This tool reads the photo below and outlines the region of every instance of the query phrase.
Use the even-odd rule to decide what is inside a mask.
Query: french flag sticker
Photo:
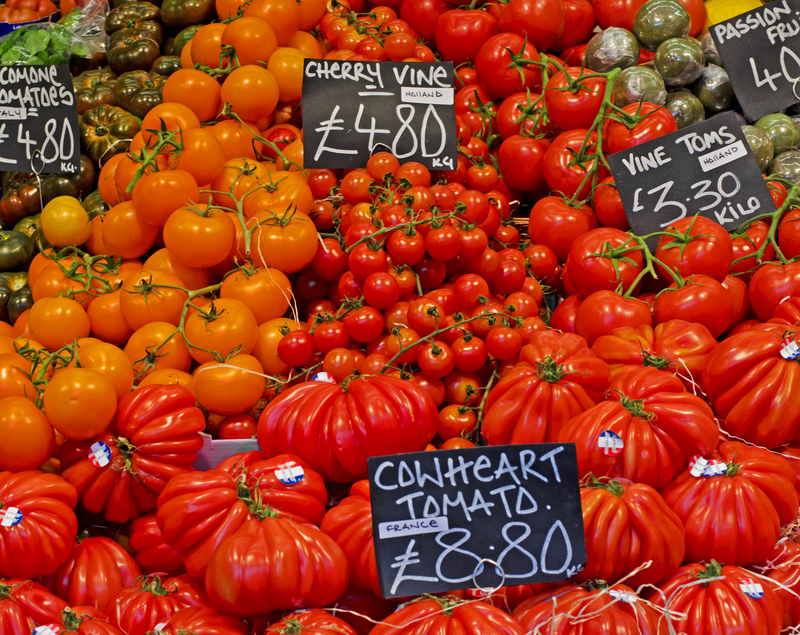
[[[103,442],[95,442],[91,447],[88,457],[93,466],[98,467],[104,467],[110,463],[111,459],[111,451],[109,445]]]
[[[9,508],[0,509],[0,526],[5,527],[11,527],[20,523],[23,518],[23,513],[17,507],[7,507]]]
[[[709,463],[706,459],[699,455],[695,455],[690,459],[689,464],[690,470],[690,474],[695,477],[700,477],[705,475],[705,471]]]
[[[745,578],[740,584],[740,588],[744,594],[753,599],[761,599],[764,594],[762,585],[751,578]]]
[[[284,463],[280,464],[274,473],[278,480],[285,485],[296,485],[304,478],[304,469],[299,465],[292,461]]]
[[[603,449],[604,455],[609,455],[611,454],[616,455],[620,453],[624,447],[624,443],[620,436],[611,430],[603,431],[598,438],[598,447]]]
[[[337,383],[333,376],[328,373],[323,371],[315,374],[312,378],[312,381],[330,383],[335,384]]]
[[[788,337],[785,337],[782,343],[780,354],[784,359],[790,360],[794,360],[800,357],[800,347],[795,340]]]
[[[52,624],[48,625],[44,625],[36,627],[33,631],[31,635],[59,635],[61,631],[59,626]]]

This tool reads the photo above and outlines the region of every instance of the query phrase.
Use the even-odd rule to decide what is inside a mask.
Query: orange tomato
[[[215,204],[233,209],[237,209],[234,199],[242,201],[245,206],[253,195],[244,196],[259,187],[270,183],[270,173],[263,164],[244,158],[234,158],[226,162],[223,168],[211,185],[211,189],[215,192],[212,196]],[[230,194],[226,192],[232,192],[233,199]]]
[[[295,209],[304,214],[309,214],[314,204],[314,196],[305,180],[296,173],[281,171],[276,171],[271,173],[267,172],[266,178],[259,184],[263,187],[257,192],[247,197],[244,206],[244,214],[250,218],[263,209],[277,209],[282,210]]]
[[[103,241],[108,250],[109,255],[125,258],[137,258],[145,254],[155,243],[158,233],[158,227],[142,222],[137,215],[134,205],[131,201],[125,201],[113,207],[107,212],[103,222]]]
[[[257,65],[247,65],[234,70],[225,80],[222,86],[221,93],[222,100],[229,103],[236,114],[244,120],[249,121],[255,121],[270,114],[275,108],[279,100],[279,90],[277,82],[271,72]]]
[[[213,361],[206,362],[194,371],[194,387],[198,402],[205,409],[216,414],[231,415],[247,412],[260,400],[266,384],[262,366],[255,357],[245,354],[240,354],[232,357],[223,365]]]
[[[303,165],[304,147],[302,137],[299,137],[283,149],[282,152],[289,163],[285,165],[283,159],[279,156],[276,163],[279,169],[294,172],[300,170]]]
[[[122,316],[120,305],[122,290],[119,289],[110,293],[97,297],[90,305],[87,310],[91,328],[91,334],[102,341],[118,346],[124,346],[133,332]]]
[[[107,253],[107,249],[103,240],[103,216],[99,215],[90,220],[91,230],[91,234],[89,238],[86,242],[85,248],[88,253],[93,256]]]
[[[286,46],[300,27],[301,15],[297,0],[253,0],[244,12],[244,17],[258,17],[267,22],[274,32],[279,46]]]
[[[10,397],[23,397],[35,403],[37,395],[35,387],[26,373],[18,367],[10,364],[0,366],[0,400]]]
[[[154,370],[167,369],[173,369],[185,372],[189,370],[192,361],[187,348],[180,334],[176,332],[175,326],[165,322],[150,322],[134,332],[123,350],[133,364],[135,376],[147,375]],[[146,362],[152,362],[153,366],[149,370],[145,370]]]
[[[163,227],[170,215],[177,209],[190,202],[198,203],[200,199],[200,191],[196,180],[189,172],[179,169],[173,169],[154,173],[143,176],[134,186],[132,194],[132,201],[137,215],[142,222],[157,227]]]
[[[215,6],[219,20],[225,20],[236,14],[241,4],[240,0],[215,0]]]
[[[204,129],[213,134],[222,145],[224,158],[226,162],[239,158],[256,160],[256,151],[261,152],[263,148],[263,143],[256,140],[254,134],[259,134],[259,130],[254,122],[241,123],[233,119],[221,121]]]
[[[198,30],[192,39],[191,57],[194,64],[198,64],[205,65],[212,69],[216,69],[220,68],[220,62],[222,51],[222,34],[225,30],[227,25],[218,23],[211,23],[203,26]],[[224,66],[230,66],[227,62]]]
[[[278,356],[277,347],[284,334],[292,331],[299,330],[305,326],[289,318],[277,318],[260,324],[258,328],[256,344],[251,354],[259,360],[265,373],[271,376],[286,376],[290,369]]]
[[[188,373],[179,370],[171,369],[161,369],[154,371],[148,375],[139,383],[139,387],[143,387],[147,385],[179,385],[189,390],[194,394],[194,378]]]
[[[120,348],[114,345],[102,342],[85,344],[79,348],[78,356],[81,367],[93,370],[104,376],[111,384],[118,399],[119,399],[132,390],[134,375],[131,361]],[[69,366],[74,368],[77,364],[74,358]]]
[[[98,179],[98,190],[104,202],[111,207],[121,202],[122,198],[116,184],[115,174],[118,164],[125,158],[125,154],[117,154],[110,158],[102,167]]]
[[[86,242],[92,233],[88,214],[82,204],[76,198],[69,196],[58,196],[45,205],[42,212],[40,223],[45,238],[55,247],[78,246]]]
[[[142,269],[125,279],[121,288],[120,309],[123,318],[130,328],[136,330],[152,322],[165,322],[175,325],[179,323],[184,304],[188,297],[186,292],[181,289],[183,283],[177,277],[155,269]]]
[[[250,254],[246,254],[244,236],[239,237],[237,245],[237,253],[240,259],[249,256],[257,267],[273,267],[285,273],[294,273],[309,265],[317,250],[318,235],[312,220],[304,213],[294,210],[268,208],[258,212],[252,217],[257,225],[252,234]]]
[[[281,102],[291,102],[298,101],[302,94],[304,55],[300,50],[289,47],[281,47],[276,50],[269,59],[268,69],[273,75],[279,87],[279,98]]]
[[[163,88],[163,100],[169,102],[180,103],[191,109],[201,122],[209,121],[215,118],[219,111],[221,105],[220,86],[218,82],[208,74],[193,68],[184,68],[172,74],[167,80]]]
[[[179,261],[173,256],[168,249],[164,248],[157,251],[144,263],[144,267],[148,269],[156,269],[175,276],[181,280],[182,286],[192,291],[203,288],[211,284],[211,277],[210,273],[207,269],[190,267],[185,265]]]
[[[208,211],[208,205],[200,205],[193,208],[184,207],[174,211],[165,224],[163,237],[165,246],[178,261],[189,267],[200,268],[212,267],[224,261],[233,247],[236,237],[235,227],[232,221],[223,211],[215,210]]]
[[[220,291],[220,298],[231,298],[241,301],[253,312],[258,324],[277,318],[283,315],[289,307],[289,303],[292,296],[292,288],[289,280],[280,270],[269,268],[263,268],[255,271],[240,269],[232,273],[223,281]]]
[[[142,122],[141,128],[145,143],[157,140],[157,132],[162,129],[162,121],[168,131],[184,131],[200,127],[200,122],[196,114],[185,105],[178,103],[161,103],[148,112]],[[178,134],[179,140],[182,135]]]
[[[10,336],[12,332],[12,325],[11,325],[6,322],[0,322],[0,337],[5,336]]]
[[[86,285],[85,280],[75,279],[67,277],[61,267],[70,268],[70,263],[57,262],[53,261],[38,274],[34,283],[30,288],[34,302],[37,302],[43,298],[53,298],[60,295],[66,297],[70,297],[86,308],[91,303],[92,299],[88,293],[82,290]],[[85,265],[81,264],[75,268],[75,276],[86,276]]]
[[[76,338],[89,336],[90,330],[90,321],[83,307],[75,301],[67,298],[42,298],[32,306],[28,325],[32,332],[34,338],[45,347],[51,349],[58,348],[66,344],[72,343]]]
[[[13,396],[0,400],[0,437],[3,441],[0,445],[0,470],[7,470],[18,472],[37,468],[48,459],[53,450],[55,439],[53,428],[45,416],[32,402],[25,398]]]
[[[326,11],[326,0],[300,0],[298,4],[300,13],[300,24],[299,28],[301,32],[312,31],[319,23]]]
[[[264,66],[278,46],[276,35],[271,26],[264,20],[259,17],[242,17],[228,24],[223,33],[221,40],[222,44],[233,47],[240,65],[260,64]]]
[[[289,42],[288,46],[298,50],[307,58],[318,59],[322,59],[324,56],[323,50],[320,44],[314,36],[304,30],[299,30]],[[302,1],[301,3],[301,11],[302,9]]]
[[[104,431],[114,417],[117,404],[117,397],[111,382],[99,372],[86,368],[69,368],[56,372],[44,392],[43,406],[48,419],[52,426],[67,439],[80,440],[88,440]]]
[[[181,49],[180,60],[182,69],[189,69],[193,68],[194,63],[192,57],[191,48],[192,50],[192,40],[189,40],[184,46],[182,50]]]
[[[252,311],[241,301],[230,298],[221,298],[211,302],[200,310],[191,310],[186,320],[184,332],[190,344],[190,354],[199,364],[215,360],[209,351],[215,351],[225,357],[238,348],[241,352],[249,354],[255,346],[258,326]]]
[[[198,184],[205,185],[211,183],[217,176],[224,166],[224,149],[218,139],[206,129],[199,128],[187,130],[183,134],[183,147],[173,167],[179,169],[187,171],[195,180]]]

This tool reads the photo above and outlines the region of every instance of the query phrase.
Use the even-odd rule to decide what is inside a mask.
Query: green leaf
[[[83,43],[77,43],[74,47],[72,53],[80,57],[89,57],[90,55],[89,48]]]
[[[20,50],[16,48],[12,48],[0,57],[0,63],[7,65],[14,64],[20,62],[22,59],[22,55]]]
[[[36,29],[25,34],[22,42],[32,55],[46,50],[51,38],[49,32],[44,29]]]
[[[72,48],[72,35],[70,31],[62,26],[54,24],[50,31],[51,35],[51,52],[59,51],[68,53]]]

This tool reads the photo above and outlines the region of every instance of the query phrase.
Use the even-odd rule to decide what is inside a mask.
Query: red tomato
[[[435,34],[435,43],[443,60],[452,61],[456,67],[468,62],[474,62],[481,48],[486,41],[500,31],[498,20],[488,12],[477,10],[467,10],[455,9],[446,12],[437,20]]]
[[[582,128],[584,137],[598,115],[606,89],[606,81],[604,77],[593,77],[589,72],[587,77],[577,80],[584,71],[579,67],[568,67],[563,71],[559,71],[550,77],[545,89],[545,101],[550,119],[558,128],[564,131]],[[580,88],[574,92],[568,88],[572,86],[573,82]]]
[[[517,134],[513,134],[505,139],[500,146],[497,157],[501,172],[503,173],[508,184],[518,189],[526,191],[536,190],[544,186],[544,167],[545,157],[551,146],[551,142],[544,138],[537,139]]]
[[[128,546],[136,562],[144,573],[152,573],[164,571],[170,576],[178,575],[185,572],[182,558],[179,552],[164,543],[155,515],[150,515],[131,520]]]
[[[593,5],[598,25],[604,30],[612,26],[623,28],[632,32],[634,18],[637,11],[647,0],[594,0]]]
[[[750,304],[757,317],[763,321],[768,320],[782,300],[788,296],[793,295],[794,290],[800,282],[800,262],[794,262],[784,265],[773,263],[767,263],[758,268],[753,275],[749,285],[749,296]]]
[[[164,635],[180,635],[184,633],[193,633],[197,635],[249,635],[249,631],[242,621],[233,617],[222,614],[210,607],[185,607],[174,613],[160,632]]]
[[[606,119],[604,126],[603,145],[606,152],[611,154],[631,148],[678,130],[677,124],[672,114],[665,107],[647,102],[641,102],[627,105],[621,109],[629,115],[629,120],[624,123],[610,119]],[[628,125],[635,123],[632,127]]]
[[[586,297],[595,291],[606,289],[612,291],[619,288],[627,292],[643,268],[643,257],[635,242],[623,231],[611,228],[598,228],[581,235],[571,246],[566,264],[569,269],[569,277],[579,294]],[[613,258],[602,254],[617,254]]]
[[[529,42],[538,50],[548,50],[558,39],[564,30],[566,17],[564,6],[561,0],[512,0],[506,6],[500,18],[500,27],[505,32],[512,32],[526,37]]]
[[[575,322],[576,333],[584,337],[591,347],[598,337],[608,334],[618,327],[631,326],[635,328],[652,323],[651,311],[647,304],[635,298],[627,298],[612,291],[603,290],[592,293],[584,300],[577,311]]]
[[[729,234],[720,224],[701,216],[684,218],[669,225],[665,231],[670,235],[660,237],[655,257],[685,278],[693,274],[703,274],[721,282],[729,272],[732,258],[732,242]],[[670,280],[671,277],[664,267],[657,265],[658,274]]]
[[[616,185],[612,175],[599,182],[595,190],[593,199],[594,211],[601,226],[615,228],[624,232],[630,230],[630,225]]]
[[[657,324],[674,319],[684,319],[702,324],[707,327],[713,337],[718,337],[727,329],[731,319],[731,307],[730,298],[724,287],[714,279],[704,275],[692,275],[686,281],[685,285],[678,287],[676,281],[665,291],[656,297],[654,316]]]
[[[531,64],[526,64],[525,60],[539,61],[538,51],[530,41],[515,33],[501,33],[488,38],[480,49],[475,59],[475,67],[480,83],[491,93],[503,98],[517,92],[535,88],[541,77],[541,72],[538,66]]]
[[[596,24],[594,8],[589,0],[562,0],[565,12],[565,25],[562,34],[550,47],[551,51],[561,52],[574,46],[587,42],[592,36]],[[573,67],[580,64],[572,63]]]
[[[554,136],[555,127],[549,120],[544,118],[544,103],[542,97],[530,88],[530,94],[527,90],[512,94],[504,99],[497,111],[497,122],[498,132],[504,140],[513,135],[519,134],[524,130],[527,134],[539,135],[544,134],[550,137]],[[587,0],[577,0],[585,2]]]
[[[413,603],[395,612],[386,618],[371,631],[371,635],[411,635],[422,632],[464,633],[462,635],[523,635],[527,631],[518,622],[505,612],[489,604],[479,602],[463,604],[452,599],[436,598]]]
[[[583,234],[597,227],[597,220],[592,209],[584,205],[572,207],[560,198],[555,196],[548,196],[539,200],[533,207],[530,214],[528,225],[529,238],[533,241],[545,245],[554,252],[558,262],[564,262],[567,258],[571,247],[575,240]]]
[[[591,133],[588,144],[583,148],[588,133],[587,129],[574,129],[557,136],[546,152],[543,164],[543,172],[546,183],[552,191],[561,192],[564,196],[571,197],[577,193],[577,199],[587,199],[592,190],[592,184],[595,179],[589,172],[593,168],[595,159],[590,157],[594,157],[596,137],[596,132]],[[601,164],[597,169],[595,181],[599,182],[608,176],[608,170]],[[584,161],[579,164],[575,162],[582,148],[585,153]]]

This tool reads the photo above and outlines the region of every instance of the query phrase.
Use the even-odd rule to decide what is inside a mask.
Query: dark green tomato
[[[125,152],[130,145],[131,140],[140,129],[140,125],[135,117],[118,107],[102,105],[84,113],[81,118],[79,126],[82,150],[101,168],[113,155]]]
[[[13,226],[13,231],[19,231],[31,237],[40,229],[40,225],[41,213],[37,213],[37,214],[23,218]]]
[[[719,112],[730,108],[734,101],[734,93],[727,72],[722,68],[710,63],[692,86],[692,91],[699,99],[706,109],[711,112]]]
[[[114,96],[118,106],[141,119],[153,108],[161,103],[163,87],[167,80],[166,76],[151,73],[141,70],[125,72],[119,76],[114,88]]]
[[[702,74],[705,61],[702,51],[698,45],[688,39],[678,38],[672,38],[663,42],[658,48],[655,55],[654,64],[655,68],[664,80],[666,86],[671,87],[682,86],[693,82]]]
[[[27,270],[28,267],[36,252],[35,245],[33,239],[22,232],[10,230],[11,231],[0,231],[0,272]]]
[[[10,179],[8,184],[4,188],[4,192],[0,201],[0,224],[7,228],[13,227],[17,222],[26,217],[41,212],[40,181],[32,173],[24,181],[14,181]],[[25,174],[23,173],[11,173],[15,174]]]
[[[82,204],[91,219],[99,215],[104,216],[106,212],[110,209],[108,205],[102,198],[102,197],[97,189],[83,199]]]
[[[75,91],[78,113],[79,115],[101,104],[115,105],[113,94],[113,87],[117,77],[109,68],[103,69],[86,71],[73,78],[73,86]]]
[[[52,244],[47,240],[41,228],[34,232],[33,236],[31,237],[36,248],[38,252],[43,252],[47,249],[52,248]]]
[[[769,167],[768,174],[780,177],[792,182],[796,185],[800,184],[800,152],[793,150],[776,155]]]
[[[113,37],[114,33],[119,31],[146,30],[152,34],[151,38],[158,42],[159,46],[163,43],[164,35],[164,30],[160,20],[160,8],[149,2],[134,1],[126,3],[110,11],[106,17],[105,29],[108,35]]]
[[[161,75],[167,78],[182,68],[180,57],[172,55],[166,55],[158,58],[151,67],[150,73]]]
[[[72,54],[69,61],[71,75],[75,77],[88,70],[96,70],[107,65],[106,50],[96,51],[91,57],[84,57]]]
[[[181,30],[175,37],[171,50],[165,49],[165,55],[169,55],[180,56],[183,49],[188,42],[194,37],[197,32],[204,25],[198,24],[187,27]]]
[[[762,173],[766,172],[774,157],[774,147],[772,141],[765,132],[755,126],[745,125],[742,129],[751,151]]]
[[[597,72],[607,72],[615,68],[623,69],[636,65],[640,55],[640,47],[634,35],[628,30],[615,27],[611,27],[597,34],[592,37],[587,46],[585,55],[586,67]]]
[[[777,113],[765,116],[758,120],[754,125],[768,136],[772,142],[774,150],[776,156],[786,151],[796,149],[800,143],[800,130],[792,119],[786,115]]]
[[[701,42],[701,49],[707,63],[714,64],[721,67],[723,66],[722,61],[714,41],[710,33],[707,32]]]
[[[639,8],[634,18],[633,31],[643,48],[648,51],[655,52],[661,43],[671,38],[684,37],[688,35],[691,25],[691,18],[685,7],[677,0],[650,0]]]
[[[659,105],[664,105],[667,96],[667,92],[662,78],[653,68],[645,66],[636,66],[625,69],[617,78],[613,87],[614,104],[620,108],[630,104],[645,101]]]
[[[189,26],[196,25],[202,25],[211,21],[215,14],[215,4],[214,0],[163,0],[161,8],[161,15],[163,26],[173,29],[183,29]]]
[[[21,272],[6,272],[0,273],[0,320],[13,325],[21,313],[32,305],[33,301],[28,284],[28,275],[26,270]],[[27,293],[22,292],[27,288]],[[13,312],[14,317],[10,316]],[[12,304],[12,297],[14,301]]]
[[[675,119],[679,129],[692,125],[701,121],[705,120],[705,110],[698,98],[688,91],[677,91],[668,93],[665,105]]]
[[[80,169],[74,173],[52,174],[43,179],[42,190],[42,195],[45,205],[58,196],[70,196],[76,198],[81,198],[93,190],[96,186],[97,174],[91,159],[82,153],[80,157]]]
[[[148,70],[160,55],[160,45],[150,37],[149,31],[143,30],[124,30],[125,37],[112,38],[109,42],[107,53],[108,63],[112,70],[118,74],[134,70]]]

